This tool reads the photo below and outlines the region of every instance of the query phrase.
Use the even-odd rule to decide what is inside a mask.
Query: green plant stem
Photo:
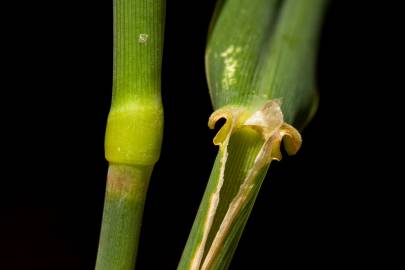
[[[150,176],[153,167],[148,167],[110,164],[108,173],[107,184],[103,217],[96,268],[97,270],[133,269],[135,264],[140,228],[137,223],[141,220]]]
[[[212,223],[212,228],[206,238],[206,247],[210,247],[216,232],[219,227],[232,199],[236,194],[247,172],[254,162],[254,158],[260,149],[261,145],[260,136],[250,129],[244,129],[239,131],[231,138],[227,163],[232,165],[225,168],[224,176],[227,180],[231,179],[234,181],[224,181],[220,188],[219,197],[220,202],[213,218]],[[190,269],[201,269],[202,261],[206,254],[205,250],[199,266],[194,266],[195,256],[204,238],[205,229],[209,215],[209,205],[211,205],[212,194],[216,192],[220,179],[221,159],[225,153],[221,149],[216,159],[198,212],[180,262],[177,270]],[[231,232],[232,236],[227,239],[237,241],[228,241],[226,246],[231,245],[236,245],[229,250],[232,256],[243,229],[239,227],[240,231]],[[243,226],[247,220],[241,219]]]
[[[111,106],[107,121],[105,141],[105,156],[109,163],[109,167],[101,232],[96,265],[96,270],[132,270],[135,265],[143,209],[152,170],[159,158],[163,131],[163,108],[161,100],[161,69],[163,46],[165,7],[165,0],[114,0],[114,37],[113,88]]]

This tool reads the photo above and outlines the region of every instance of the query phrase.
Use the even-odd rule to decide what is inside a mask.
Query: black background
[[[2,154],[0,241],[0,269],[94,269],[102,211],[107,165],[103,153],[105,123],[109,108],[112,80],[112,1],[65,1],[54,3],[23,4],[2,10],[9,16],[2,55],[4,85],[2,104]],[[380,48],[375,34],[383,34],[381,23],[385,19],[372,14],[380,8],[361,1],[333,1],[327,14],[321,40],[318,69],[318,83],[321,94],[320,108],[315,118],[303,133],[303,147],[295,157],[285,157],[282,162],[273,164],[259,196],[230,269],[284,269],[292,266],[323,268],[345,264],[353,258],[359,258],[359,251],[366,242],[365,231],[357,222],[364,214],[363,204],[347,206],[354,192],[355,180],[366,177],[355,168],[359,149],[348,145],[350,137],[365,112],[355,107],[353,100],[374,88],[373,76]],[[147,198],[138,258],[138,269],[175,269],[196,213],[216,152],[212,142],[215,132],[208,129],[207,120],[212,110],[205,79],[203,58],[207,29],[215,1],[168,1],[167,5],[167,17],[163,69],[163,99],[165,110],[165,130],[161,158],[154,171]],[[359,148],[367,141],[359,139]]]

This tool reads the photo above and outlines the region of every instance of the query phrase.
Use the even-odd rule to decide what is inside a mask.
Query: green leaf
[[[212,23],[206,51],[206,70],[212,103],[215,110],[226,105],[247,104],[251,102],[257,98],[258,89],[252,89],[258,67],[262,57],[269,39],[269,35],[274,29],[276,17],[280,1],[276,0],[226,0],[217,5],[216,17]]]
[[[287,154],[295,154],[301,146],[301,136],[291,124],[300,128],[304,125],[315,111],[318,98],[315,89],[315,70],[317,42],[326,0],[289,0],[281,1],[259,0],[224,0],[218,5],[211,28],[206,53],[206,64],[208,83],[215,112],[211,115],[209,123],[211,129],[220,118],[227,120],[214,139],[214,143],[219,146],[219,151],[196,218],[180,262],[178,269],[227,269],[242,233],[270,164],[272,160],[281,160],[280,146],[283,141]]]

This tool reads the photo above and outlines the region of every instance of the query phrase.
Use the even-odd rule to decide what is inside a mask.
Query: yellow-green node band
[[[127,107],[125,110],[111,110],[108,117],[107,123],[105,143],[105,152],[106,158],[110,163],[114,163],[134,165],[152,165],[156,163],[159,158],[163,131],[163,110],[161,104],[153,105],[135,105]]]

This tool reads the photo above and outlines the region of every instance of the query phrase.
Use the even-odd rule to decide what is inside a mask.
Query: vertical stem
[[[123,165],[110,164],[108,173],[107,184],[103,217],[96,267],[97,270],[121,270],[134,269],[136,258],[140,227],[145,199],[152,167]]]
[[[109,168],[101,232],[96,266],[96,270],[132,270],[135,266],[136,256],[144,204],[150,177],[153,167],[159,158],[163,131],[163,110],[160,91],[161,85],[161,65],[162,59],[165,10],[165,0],[113,0],[114,12],[114,48],[113,89],[111,107],[107,122],[105,141],[105,155],[110,164]]]

